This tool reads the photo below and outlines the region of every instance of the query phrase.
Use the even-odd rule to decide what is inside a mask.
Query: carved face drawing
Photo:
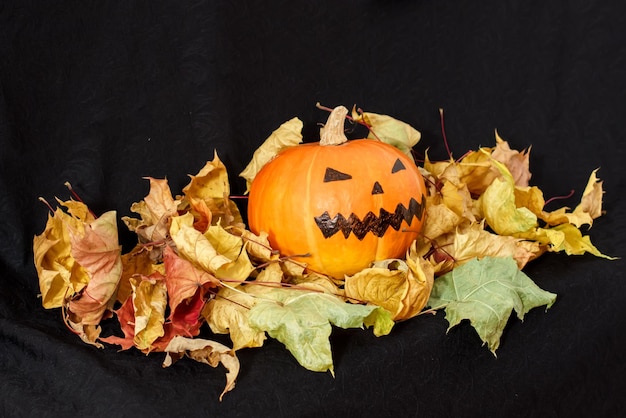
[[[250,191],[248,217],[251,230],[256,233],[267,232],[272,246],[286,256],[302,256],[294,258],[308,265],[309,269],[340,278],[345,274],[353,274],[368,266],[373,261],[382,259],[404,257],[406,250],[417,237],[423,221],[425,187],[422,177],[414,163],[395,147],[373,140],[354,140],[338,146],[321,146],[317,144],[307,144],[287,149],[262,169],[254,180]]]
[[[326,239],[340,232],[347,238],[352,233],[361,241],[368,232],[378,237],[383,237],[389,227],[399,231],[403,224],[407,227],[411,225],[413,218],[422,219],[423,209],[422,201],[418,202],[414,197],[410,197],[407,205],[398,201],[393,212],[381,207],[378,214],[370,210],[362,219],[353,212],[347,217],[341,213],[337,213],[332,218],[327,210],[322,215],[315,217],[315,222]],[[352,175],[327,167],[323,182],[331,182],[352,180]],[[398,157],[390,170],[391,174],[406,170],[405,164]],[[385,194],[384,189],[378,180],[374,180],[371,191],[372,195]]]

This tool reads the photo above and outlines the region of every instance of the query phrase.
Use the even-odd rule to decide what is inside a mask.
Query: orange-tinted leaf
[[[71,253],[74,258],[88,273],[90,277],[89,282],[77,298],[70,301],[69,310],[80,318],[80,322],[85,325],[97,325],[112,300],[122,273],[121,248],[118,242],[116,212],[110,211],[85,226],[83,236],[77,235],[75,231],[71,233]]]
[[[214,276],[203,270],[198,269],[190,262],[179,257],[168,245],[163,254],[166,276],[166,282],[170,311],[169,320],[179,334],[191,336],[196,335],[199,330],[202,309],[206,300],[205,295],[206,289],[218,287],[221,283]]]
[[[515,186],[524,187],[528,186],[531,175],[529,168],[529,159],[530,149],[520,152],[516,150],[512,150],[507,142],[501,138],[496,130],[495,134],[496,140],[496,146],[491,154],[494,159],[504,164],[507,168],[513,177]]]
[[[60,205],[66,207],[71,214],[66,213],[58,207],[54,213],[49,215],[44,231],[33,239],[34,262],[38,275],[43,307],[50,309],[63,306],[67,298],[83,289],[89,281],[89,277],[87,273],[74,258],[71,253],[70,229],[83,231],[83,224],[93,221],[93,217],[83,203],[72,201],[63,202],[59,201]]]

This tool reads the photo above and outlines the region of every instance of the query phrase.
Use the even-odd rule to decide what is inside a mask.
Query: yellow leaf
[[[459,228],[454,235],[453,246],[446,247],[450,255],[455,259],[457,266],[466,262],[474,258],[480,259],[486,257],[510,257],[515,260],[520,270],[531,260],[537,257],[541,252],[539,245],[533,242],[527,242],[522,239],[508,236],[493,234],[483,229],[482,224],[473,224],[465,228]]]
[[[185,196],[207,201],[214,199],[222,199],[226,196],[230,196],[230,189],[227,170],[225,166],[219,158],[215,150],[213,160],[207,162],[203,168],[195,175],[190,175],[191,181],[182,189]]]
[[[167,304],[167,297],[166,284],[164,278],[158,273],[151,276],[135,277],[131,278],[130,282],[133,290],[132,299],[135,315],[134,334],[134,338],[133,342],[138,349],[144,351],[149,351],[154,341],[165,334],[163,326],[165,319],[165,311]]]
[[[369,127],[370,132],[367,138],[380,140],[393,146],[399,149],[412,159],[412,149],[419,141],[421,137],[421,133],[410,125],[387,115],[383,115],[369,112],[357,113],[356,109],[353,109],[352,114],[353,119],[358,122],[362,122]]]
[[[400,260],[394,260],[393,269],[381,267],[370,267],[345,279],[345,296],[350,299],[365,302],[382,307],[392,314],[392,319],[396,321],[410,318],[418,314],[424,307],[429,297],[433,284],[434,272],[430,264],[420,257],[408,257],[406,261]]]
[[[562,241],[561,239],[558,246],[555,242],[550,251],[563,251],[568,255],[580,255],[585,253],[589,253],[599,257],[610,259],[614,259],[616,258],[602,254],[591,242],[589,236],[583,236],[581,231],[574,224],[562,224],[549,229],[548,231],[562,233]]]
[[[597,168],[591,174],[580,202],[576,207],[573,212],[567,212],[568,208],[563,207],[551,212],[543,212],[541,216],[548,224],[553,225],[568,223],[574,224],[578,228],[583,225],[587,225],[592,226],[593,220],[602,215],[602,203],[603,193],[602,182],[596,176]]]
[[[589,214],[590,220],[585,222],[592,226],[592,220],[597,218],[602,215],[602,204],[603,190],[602,186],[603,182],[596,177],[597,168],[591,174],[583,194],[580,204],[574,209],[574,214],[581,213]],[[582,225],[572,221],[578,228]]]
[[[179,201],[175,200],[172,196],[167,180],[163,179],[157,179],[150,177],[145,177],[150,183],[150,189],[148,194],[142,201],[134,203],[131,207],[131,211],[140,215],[141,219],[126,217],[122,217],[122,219],[129,229],[137,234],[141,242],[145,243],[163,241],[167,236],[170,218],[176,214]]]
[[[482,211],[484,214],[487,224],[497,233],[501,235],[511,235],[529,230],[537,225],[537,216],[525,207],[517,207],[515,200],[515,188],[513,179],[511,175],[503,164],[494,161],[494,163],[501,173],[503,178],[495,178],[490,186],[488,186],[481,198]]]
[[[475,222],[476,218],[472,210],[473,202],[469,190],[465,184],[456,184],[450,181],[445,181],[441,190],[441,192],[443,203],[457,215],[470,221],[471,222]]]
[[[62,306],[67,296],[79,291],[86,285],[89,279],[86,273],[74,259],[71,255],[70,248],[69,236],[65,237],[65,226],[60,217],[62,215],[49,216],[44,232],[33,239],[34,259],[35,265],[38,275],[43,307],[48,309]]]
[[[492,149],[486,148],[482,148],[477,151],[471,151],[460,160],[457,164],[460,181],[466,185],[470,193],[477,196],[483,194],[486,190],[493,182],[497,178],[501,176],[500,172],[494,165],[493,160],[490,155]]]
[[[215,272],[216,277],[223,279],[229,279],[237,281],[244,281],[250,274],[255,269],[250,260],[247,252],[243,250],[243,241],[241,237],[231,234],[219,225],[215,225],[210,227],[204,235],[216,251],[221,255],[229,259],[229,262],[219,267]]]
[[[213,274],[222,266],[231,262],[229,258],[218,253],[216,249],[212,246],[209,240],[201,233],[192,227],[184,223],[179,224],[171,225],[176,232],[172,232],[172,238],[180,255],[197,266]]]
[[[246,180],[247,188],[246,193],[248,193],[253,180],[264,165],[270,161],[281,151],[289,147],[297,145],[302,142],[302,132],[303,124],[301,120],[295,117],[284,123],[272,133],[254,153],[252,159],[245,169],[239,175]]]
[[[421,234],[429,240],[433,240],[440,236],[452,231],[464,221],[462,217],[458,215],[444,204],[432,205],[426,204],[425,217],[426,220],[422,228]]]
[[[249,295],[242,290],[236,291],[229,288],[221,288],[218,292],[215,298],[209,301],[203,310],[202,314],[213,333],[221,334],[229,334],[233,345],[233,350],[238,350],[247,347],[261,347],[266,339],[265,333],[251,327],[247,318],[247,314],[250,308],[254,305],[256,300],[254,296]]]
[[[253,260],[261,262],[268,262],[272,257],[273,252],[270,246],[267,233],[262,230],[258,236],[243,227],[233,227],[231,230],[232,233],[239,236],[243,239],[245,249]]]

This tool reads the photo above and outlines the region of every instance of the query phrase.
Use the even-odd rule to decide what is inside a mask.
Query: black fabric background
[[[445,109],[447,135],[455,157],[478,145],[493,146],[495,128],[517,150],[531,146],[531,184],[541,186],[547,198],[576,190],[574,197],[560,204],[575,205],[593,168],[605,182],[605,214],[589,231],[593,242],[606,254],[626,257],[624,183],[626,93],[626,7],[621,1],[445,1],[322,1],[55,2],[3,1],[0,10],[0,416],[411,416],[428,417],[477,416],[538,417],[617,416],[626,411],[624,397],[626,312],[624,262],[550,254],[530,264],[525,271],[541,287],[560,295],[551,310],[533,309],[522,322],[512,317],[495,359],[467,323],[449,330],[442,312],[400,323],[388,337],[376,338],[367,330],[337,330],[332,337],[336,376],[310,372],[300,367],[280,343],[270,340],[263,348],[240,351],[242,368],[235,390],[218,403],[225,372],[187,360],[163,370],[161,355],[87,347],[64,327],[59,310],[43,310],[38,299],[38,283],[32,260],[32,237],[43,230],[48,211],[36,198],[69,197],[63,183],[68,180],[97,214],[115,208],[119,216],[130,215],[130,204],[144,197],[149,186],[142,176],[167,177],[175,194],[212,156],[215,148],[229,169],[234,194],[244,192],[244,181],[237,177],[258,145],[281,123],[297,115],[305,122],[305,136],[312,141],[327,114],[315,108],[317,100],[328,106],[356,104],[368,111],[390,114],[418,128],[424,136],[416,149],[434,159],[445,159],[438,109]],[[135,238],[120,225],[121,241],[127,249]]]

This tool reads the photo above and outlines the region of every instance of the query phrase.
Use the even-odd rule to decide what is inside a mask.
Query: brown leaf
[[[130,230],[135,232],[143,243],[159,242],[165,240],[168,234],[169,223],[171,217],[177,214],[177,209],[179,201],[173,199],[168,183],[166,179],[157,179],[150,177],[146,177],[150,183],[150,188],[149,193],[142,201],[135,203],[131,206],[131,210],[141,216],[141,220],[128,217],[121,217]]]
[[[515,186],[525,187],[529,185],[531,174],[529,170],[529,160],[530,148],[526,151],[520,152],[516,150],[512,150],[507,142],[501,138],[496,129],[495,133],[496,141],[496,146],[491,155],[495,160],[501,162],[507,167],[513,178]]]
[[[239,361],[235,353],[229,348],[217,342],[204,339],[193,339],[179,336],[175,336],[169,343],[165,349],[166,353],[165,359],[163,363],[163,367],[169,367],[176,361],[182,357],[186,356],[199,362],[207,364],[213,367],[217,367],[220,363],[227,369],[226,378],[227,382],[225,387],[219,398],[220,402],[225,394],[234,388],[240,367]]]

